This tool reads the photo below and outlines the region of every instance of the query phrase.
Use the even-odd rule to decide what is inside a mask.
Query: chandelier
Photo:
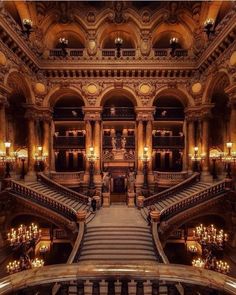
[[[194,259],[192,261],[192,266],[196,267],[201,268],[207,269],[222,273],[223,274],[228,274],[230,270],[230,267],[228,263],[224,261],[220,260],[219,261],[214,257],[211,259],[205,259],[198,257],[200,258]]]
[[[170,45],[171,51],[170,53],[173,57],[175,54],[175,52],[179,42],[178,38],[174,37],[173,36],[170,40]]]
[[[10,274],[16,273],[27,269],[39,268],[44,266],[44,262],[45,263],[43,259],[36,258],[31,260],[29,259],[22,259],[22,258],[19,260],[15,260],[11,262],[8,263],[6,267],[7,273]]]
[[[20,225],[17,229],[13,228],[7,233],[7,239],[10,243],[10,246],[15,247],[19,246],[21,244],[28,244],[34,241],[35,242],[37,242],[41,237],[41,231],[38,227],[38,226],[33,223],[30,226]]]
[[[31,267],[34,268],[38,268],[44,266],[44,260],[42,259],[36,258],[32,260],[31,261]]]
[[[214,28],[214,20],[210,18],[208,18],[204,23],[204,31],[206,32],[208,39],[210,35],[210,34],[214,34],[214,31],[215,33],[213,26]]]
[[[121,48],[123,43],[123,39],[122,38],[118,36],[119,37],[116,37],[114,42],[116,47],[117,53],[117,58],[120,58],[121,54]]]
[[[197,240],[203,246],[212,245],[217,247],[221,249],[222,247],[223,249],[224,244],[228,239],[228,235],[221,229],[222,230],[217,230],[212,223],[209,227],[204,227],[201,223],[199,227],[198,225],[195,230],[193,232],[193,238]]]

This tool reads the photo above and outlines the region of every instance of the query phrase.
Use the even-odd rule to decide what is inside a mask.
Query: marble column
[[[152,169],[152,122],[150,119],[148,122],[147,120],[146,131],[146,145],[148,148],[148,154],[149,160],[148,169],[151,173]]]
[[[190,153],[192,155],[194,154],[195,138],[195,134],[194,121],[192,120],[188,122],[188,157]],[[190,171],[191,169],[192,171],[192,162],[190,159],[188,167]]]
[[[137,141],[138,157],[138,171],[141,175],[143,173],[142,169],[143,169],[142,159],[143,155],[144,142],[143,141],[143,121],[141,120],[138,121],[137,136]]]
[[[86,155],[88,155],[90,152],[90,148],[92,145],[92,128],[91,123],[88,119],[86,122],[85,120],[85,127],[86,135],[85,133],[86,138],[84,139],[86,139],[85,144]],[[86,158],[86,166],[85,168],[87,173],[89,173],[89,162]]]
[[[55,125],[54,121],[51,121],[51,126],[50,126],[51,128],[49,129],[50,133],[49,150],[49,163],[50,171],[55,171],[55,153],[54,149],[53,144],[55,133]]]
[[[0,149],[1,151],[5,151],[5,148],[4,143],[6,139],[6,116],[5,112],[6,100],[3,96],[0,95]]]
[[[45,172],[48,172],[50,166],[49,165],[49,160],[51,156],[50,149],[50,138],[51,140],[50,131],[50,120],[48,119],[44,119],[43,124],[43,154],[47,157],[45,163]]]
[[[205,158],[203,162],[203,167],[202,165],[203,172],[209,172],[209,119],[208,117],[204,117],[202,120],[202,142],[201,153],[204,154]]]
[[[231,141],[233,144],[233,151],[236,152],[236,93],[232,96],[230,100],[231,108],[230,125],[230,137]]]
[[[35,142],[36,138],[35,131],[35,123],[33,117],[28,117],[28,173],[30,174],[34,173],[34,169],[35,159],[34,160],[35,154]]]
[[[183,154],[182,158],[183,164],[182,170],[184,171],[188,170],[189,161],[188,148],[188,140],[187,127],[187,123],[186,118],[183,124],[183,128],[184,142],[184,147]]]
[[[94,133],[94,149],[95,155],[97,159],[95,161],[95,174],[100,174],[101,170],[101,164],[100,166],[101,156],[101,152],[100,154],[101,148],[101,122],[100,120],[96,120],[95,122]]]

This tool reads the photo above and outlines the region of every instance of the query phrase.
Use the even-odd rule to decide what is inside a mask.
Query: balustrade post
[[[86,280],[86,282],[84,284],[84,295],[91,295],[93,290],[93,283],[88,280]]]

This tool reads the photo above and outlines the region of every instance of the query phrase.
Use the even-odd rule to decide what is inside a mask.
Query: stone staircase
[[[66,195],[64,194],[44,183],[35,181],[36,182],[24,182],[24,185],[33,190],[46,196],[55,201],[58,201],[76,211],[82,211],[84,210],[89,212],[87,214],[86,219],[86,223],[90,222],[94,216],[90,211],[88,211],[88,206],[79,200],[71,196]]]
[[[191,184],[178,192],[174,194],[164,198],[161,198],[155,202],[152,206],[153,206],[160,212],[161,212],[166,208],[174,203],[179,202],[183,200],[188,198],[189,196],[194,194],[205,189],[209,188],[212,184],[203,182],[196,182],[198,183]],[[149,208],[145,207],[141,209],[141,214],[143,215],[144,219],[146,219],[148,215],[148,209]]]
[[[146,222],[143,221],[139,211],[135,208],[129,208],[125,205],[113,205],[109,208],[103,208],[97,212],[96,218],[88,225],[84,238],[82,249],[78,261],[82,263],[109,263],[112,261],[119,264],[136,263],[153,263],[157,262],[157,257],[154,248],[151,232]]]

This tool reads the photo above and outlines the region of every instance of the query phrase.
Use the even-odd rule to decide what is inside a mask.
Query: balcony
[[[84,53],[84,49],[66,49],[67,53],[68,53],[67,56],[70,57],[74,58],[79,57],[83,57]],[[52,57],[60,57],[64,58],[64,54],[62,50],[60,49],[52,49],[51,51],[50,49],[49,56]]]
[[[136,50],[134,49],[121,49],[121,57],[135,57],[136,53]],[[116,51],[118,50],[114,49],[102,49],[102,57],[115,57],[116,55]]]
[[[127,136],[122,138],[125,138],[125,142],[124,147],[126,149],[134,149],[135,147],[135,136]],[[112,137],[110,136],[103,136],[103,149],[111,149],[113,148]],[[115,141],[116,148],[122,148],[122,144],[121,141],[122,141],[121,137],[115,137],[116,140]],[[120,145],[119,147],[119,143],[120,141]]]
[[[55,107],[53,117],[54,121],[82,121],[84,117],[84,115],[82,111],[82,107]]]
[[[167,149],[179,148],[183,149],[184,147],[184,137],[182,136],[153,136],[153,148],[169,148]]]
[[[157,57],[172,57],[171,53],[170,55],[171,49],[154,49],[154,56]],[[182,49],[176,49],[173,57],[184,57],[188,56],[188,50]]]
[[[77,148],[85,148],[85,136],[54,136],[54,148],[64,149]]]
[[[156,107],[156,110],[154,116],[154,120],[157,121],[175,121],[184,120],[184,109],[181,107]]]
[[[132,107],[104,107],[103,110],[102,116],[103,120],[110,121],[118,121],[116,120],[122,121],[131,120],[135,120],[135,115],[134,108]]]

